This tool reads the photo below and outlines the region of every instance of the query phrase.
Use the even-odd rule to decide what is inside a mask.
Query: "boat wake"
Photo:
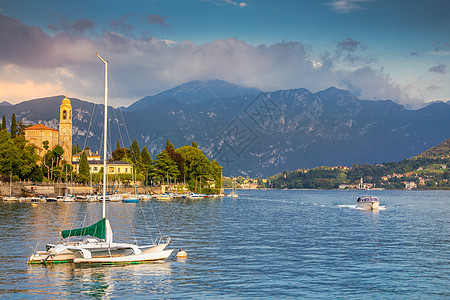
[[[337,205],[337,207],[342,208],[344,208],[357,209],[355,205]]]
[[[356,205],[337,205],[337,207],[342,208],[346,208],[358,210],[365,210],[365,209],[360,207],[356,207]],[[378,210],[386,210],[386,206],[380,206],[379,205]]]

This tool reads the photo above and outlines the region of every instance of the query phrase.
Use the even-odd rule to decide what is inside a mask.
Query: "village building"
[[[417,188],[417,184],[413,181],[405,181],[401,183],[405,184],[405,189],[410,190],[415,189]]]
[[[64,149],[63,159],[70,163],[72,162],[72,108],[70,100],[65,96],[60,106],[60,115],[59,130],[56,130],[41,124],[31,126],[25,129],[25,137],[30,143],[36,145],[38,154],[42,157],[46,154],[47,150],[53,150],[58,144]]]
[[[58,144],[62,147],[64,151],[62,158],[76,167],[77,173],[79,170],[79,163],[81,152],[74,155],[72,155],[72,137],[73,133],[72,122],[72,106],[70,100],[66,96],[62,101],[60,107],[59,126],[59,130],[51,128],[42,124],[33,125],[25,129],[25,137],[29,142],[37,147],[37,152],[42,158],[47,152],[47,150],[53,150]],[[107,163],[108,174],[117,174],[121,173],[130,174],[134,172],[131,164],[121,161],[116,161]],[[84,150],[92,173],[99,173],[103,167],[102,157],[90,150]]]
[[[111,175],[120,174],[133,174],[133,169],[132,165],[126,162],[122,161],[116,161],[112,162],[107,162],[107,168],[108,174],[113,174]],[[92,161],[88,161],[91,174],[92,173],[99,173],[103,168],[103,161],[101,160],[96,160]],[[76,169],[77,172],[79,172],[79,161],[74,161],[73,164]]]
[[[37,148],[37,154],[42,157],[44,156],[47,151],[45,148],[52,150],[55,146],[59,144],[59,131],[41,124],[37,124],[29,127],[25,129],[25,139],[29,141],[29,143],[34,144]]]
[[[90,163],[94,161],[102,161],[102,159],[100,155],[96,152],[95,153],[92,151],[88,149],[73,155],[73,163],[79,162],[82,152],[85,152],[87,157],[88,162]]]

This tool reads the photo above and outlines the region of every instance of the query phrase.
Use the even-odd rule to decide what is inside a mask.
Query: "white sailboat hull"
[[[33,264],[58,263],[70,262],[81,263],[101,263],[103,260],[105,263],[122,262],[139,262],[160,260],[168,258],[174,250],[163,250],[167,247],[168,243],[154,245],[142,246],[140,247],[128,244],[91,243],[74,245],[70,244],[59,244],[55,247],[48,250],[50,251],[38,251],[30,256],[28,263]],[[55,250],[58,245],[63,248],[65,249],[59,252]],[[84,257],[82,253],[86,250],[90,257]],[[138,249],[139,254],[134,254],[134,247]]]
[[[72,261],[75,263],[131,263],[144,262],[162,260],[166,259],[173,253],[174,249],[160,251],[156,252],[144,253],[133,255],[114,257],[109,256],[107,257],[80,258],[76,258]]]
[[[56,254],[52,253],[48,251],[36,251],[36,253],[32,254],[29,259],[28,262],[30,264],[35,264],[56,263],[63,263],[72,262],[75,257],[75,253],[69,250],[65,250],[64,252]]]

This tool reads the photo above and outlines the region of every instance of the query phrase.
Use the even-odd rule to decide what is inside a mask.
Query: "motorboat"
[[[139,201],[139,197],[133,196],[128,196],[130,197],[126,197],[122,199],[122,202],[127,203],[138,203]]]
[[[193,193],[189,195],[185,198],[192,200],[196,200],[205,198],[206,195],[202,194]]]
[[[95,202],[99,201],[98,197],[95,195],[90,195],[86,196],[86,201],[89,202]]]
[[[379,210],[379,201],[378,197],[367,196],[363,196],[357,198],[355,206],[357,209],[368,210]]]
[[[113,194],[115,195],[110,195],[109,198],[110,201],[113,202],[119,202],[124,200],[126,198],[122,195],[118,194]]]
[[[160,194],[162,195],[157,195],[156,198],[158,200],[170,200],[172,199],[171,195],[167,194]]]

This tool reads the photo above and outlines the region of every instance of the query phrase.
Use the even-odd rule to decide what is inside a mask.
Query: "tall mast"
[[[104,145],[103,166],[103,218],[107,217],[106,216],[106,210],[105,206],[106,200],[106,194],[107,174],[107,170],[106,166],[107,158],[107,118],[108,96],[108,62],[101,57],[97,52],[96,55],[105,65],[105,99],[104,104],[105,108],[104,115]]]

